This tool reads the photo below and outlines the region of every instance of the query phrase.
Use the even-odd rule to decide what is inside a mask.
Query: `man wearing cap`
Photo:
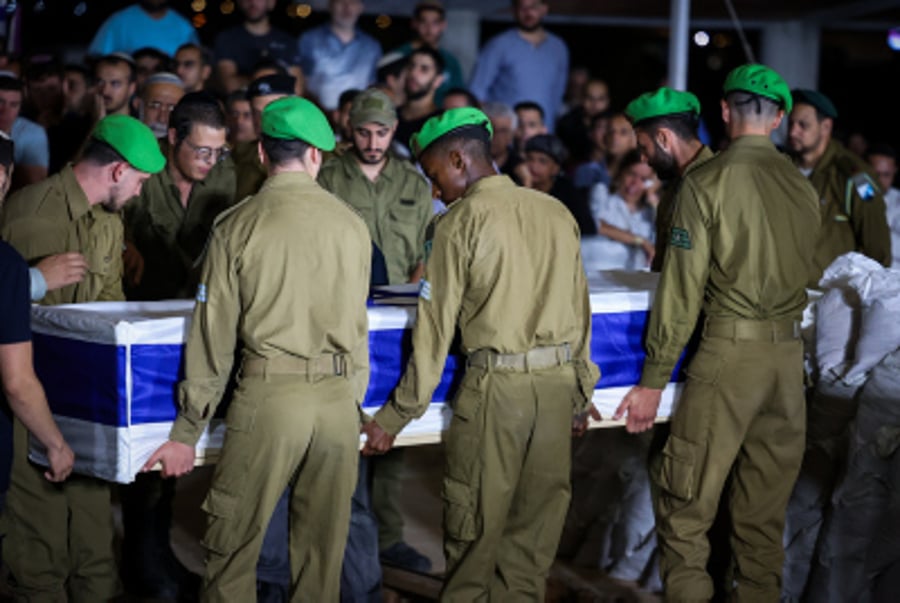
[[[672,430],[651,469],[661,568],[667,601],[711,600],[715,590],[706,569],[709,553],[708,531],[716,515],[722,492],[730,475],[732,562],[728,587],[735,600],[777,601],[780,593],[784,512],[803,455],[805,434],[802,347],[798,325],[807,302],[805,289],[817,234],[818,206],[814,190],[768,138],[791,108],[791,94],[783,78],[766,66],[749,64],[733,70],[725,80],[722,116],[731,142],[726,150],[684,175],[676,197],[667,254],[651,312],[646,339],[647,356],[639,385],[629,390],[613,418],[627,417],[628,432],[644,432],[653,426],[662,393],[702,311],[705,316],[699,347],[686,371],[689,376],[670,422]]]
[[[813,90],[798,89],[793,91],[794,108],[789,117],[789,135],[787,145],[799,169],[810,181],[818,193],[820,200],[820,236],[815,249],[813,265],[815,269],[810,275],[808,286],[815,288],[824,270],[839,256],[856,250],[889,267],[891,260],[890,232],[886,219],[886,211],[883,195],[870,166],[832,137],[834,121],[838,115],[836,107],[824,94]]]
[[[626,107],[625,112],[634,127],[638,146],[646,161],[655,171],[664,184],[656,214],[656,226],[655,253],[650,269],[659,273],[668,248],[669,236],[676,194],[685,175],[712,157],[715,153],[700,141],[698,134],[700,118],[700,102],[693,93],[662,87],[654,92],[648,92],[635,99]]]
[[[142,185],[151,175],[162,170],[166,162],[150,129],[129,116],[111,115],[98,122],[77,162],[45,180],[20,190],[6,201],[0,224],[0,237],[12,244],[30,264],[49,255],[79,251],[88,263],[88,273],[81,281],[48,293],[40,302],[45,305],[82,302],[122,300],[122,266],[123,228],[119,213],[128,200],[139,193]],[[18,422],[15,427],[13,472],[8,502],[11,529],[5,545],[16,597],[31,600],[62,596],[66,591],[72,601],[107,601],[118,593],[118,579],[113,553],[113,531],[109,485],[93,478],[74,475],[62,486],[51,486],[42,477],[43,470],[27,462],[27,432]]]
[[[266,106],[275,100],[294,94],[294,78],[286,75],[266,75],[253,80],[247,90],[246,96],[250,103],[254,129],[256,136],[253,140],[235,145],[233,156],[236,173],[236,184],[235,199],[239,201],[257,192],[267,176],[267,172],[261,161],[258,150],[258,140],[260,135],[261,119],[262,112]]]
[[[322,152],[332,150],[336,140],[326,117],[310,101],[292,96],[272,102],[261,114],[261,152],[270,174],[259,193],[219,216],[213,228],[185,353],[185,379],[180,388],[181,409],[167,441],[148,459],[145,470],[162,461],[164,476],[180,476],[192,470],[195,446],[222,396],[232,368],[235,346],[242,343],[241,378],[226,415],[228,432],[204,507],[210,517],[203,543],[207,551],[203,591],[203,601],[255,601],[255,568],[267,523],[280,496],[290,486],[291,600],[334,601],[338,599],[341,562],[348,529],[351,497],[356,479],[360,407],[368,382],[367,311],[371,245],[365,223],[342,202],[319,187],[314,179],[321,165]]]
[[[374,242],[383,253],[387,262],[390,284],[416,282],[420,276],[425,252],[425,230],[432,213],[431,194],[427,183],[412,165],[393,156],[390,150],[397,124],[397,116],[394,106],[383,92],[369,88],[354,98],[350,112],[350,123],[353,133],[353,151],[328,160],[322,168],[318,180],[322,186],[355,208],[365,219]]]
[[[381,453],[391,448],[396,434],[427,409],[458,326],[467,368],[452,406],[454,414],[445,440],[446,459],[443,485],[446,576],[442,601],[506,600],[543,601],[546,579],[556,552],[570,496],[569,478],[570,433],[584,427],[599,370],[590,359],[591,311],[575,219],[558,201],[540,192],[518,187],[506,176],[497,175],[490,154],[491,121],[478,109],[458,108],[428,120],[411,144],[435,192],[450,208],[436,222],[432,246],[420,290],[411,359],[390,401],[363,427],[367,437],[364,454]]]
[[[525,162],[530,176],[528,186],[558,199],[568,208],[577,222],[582,235],[597,235],[597,226],[591,215],[586,196],[576,189],[563,170],[567,155],[567,151],[561,140],[552,134],[538,134],[525,141]]]

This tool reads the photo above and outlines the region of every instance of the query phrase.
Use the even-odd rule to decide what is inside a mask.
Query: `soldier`
[[[235,198],[239,201],[257,192],[268,174],[259,157],[258,146],[258,140],[260,136],[260,126],[261,114],[265,107],[273,101],[294,94],[294,78],[286,75],[267,75],[258,78],[251,82],[247,90],[246,96],[250,103],[254,129],[256,136],[253,140],[236,144],[233,153],[237,180]]]
[[[388,275],[388,284],[417,282],[421,276],[425,254],[425,232],[433,212],[432,197],[427,183],[410,162],[400,159],[390,151],[398,122],[395,107],[385,93],[375,89],[367,89],[353,99],[349,115],[353,141],[353,149],[326,162],[319,176],[320,184],[355,208],[365,220],[373,243],[383,256]],[[424,572],[431,570],[430,560],[403,541],[403,518],[398,509],[401,492],[402,451],[396,451],[377,460],[372,468],[372,505],[378,524],[378,546],[381,559],[388,563]],[[370,564],[376,572],[377,561],[371,560]],[[348,556],[356,552],[349,549]]]
[[[196,287],[202,252],[214,219],[222,211],[234,203],[235,175],[233,162],[228,159],[225,116],[216,99],[203,92],[195,92],[184,96],[171,113],[165,148],[168,160],[166,169],[151,177],[144,186],[140,195],[125,207],[126,238],[136,247],[138,270],[131,275],[133,287],[128,299],[147,300],[190,298]]]
[[[324,151],[333,150],[335,139],[325,115],[306,99],[291,97],[272,102],[262,113],[261,142],[263,160],[270,174],[259,193],[221,215],[214,225],[186,348],[186,377],[180,388],[181,408],[168,440],[148,460],[145,471],[161,461],[163,476],[180,476],[190,471],[194,463],[194,447],[220,400],[231,371],[236,343],[243,344],[240,379],[226,416],[228,432],[204,506],[209,518],[203,543],[207,551],[203,592],[204,601],[255,601],[255,568],[268,521],[281,494],[290,485],[291,600],[337,601],[341,564],[348,529],[351,497],[356,479],[361,404],[368,382],[367,300],[371,245],[365,224],[352,210],[314,183]]]
[[[668,250],[651,312],[646,339],[647,356],[639,385],[628,391],[613,418],[627,414],[627,430],[642,433],[653,426],[662,393],[702,311],[705,315],[700,346],[687,369],[688,379],[671,421],[671,432],[652,469],[661,569],[667,601],[710,600],[715,592],[706,568],[709,555],[707,533],[715,517],[727,478],[732,478],[729,496],[733,553],[728,587],[734,599],[753,601],[778,601],[780,590],[784,512],[803,454],[805,433],[802,346],[798,324],[807,301],[805,289],[817,234],[818,212],[815,191],[768,138],[791,108],[791,94],[782,77],[763,65],[744,65],[732,71],[725,81],[721,113],[731,142],[728,149],[686,174],[676,197]]]
[[[713,157],[713,152],[699,140],[700,102],[694,94],[661,86],[657,91],[645,93],[632,101],[626,108],[625,112],[634,127],[638,146],[645,159],[665,184],[656,213],[655,253],[650,269],[659,273],[668,247],[670,226],[674,209],[674,200],[683,177],[693,169]]]
[[[78,161],[40,183],[24,188],[6,201],[0,225],[0,235],[32,263],[45,256],[67,252],[81,252],[89,266],[87,275],[78,282],[47,293],[40,303],[51,304],[122,300],[122,264],[123,228],[119,212],[127,201],[136,195],[150,175],[163,169],[165,162],[151,129],[129,116],[111,115],[98,122]],[[21,422],[15,425],[12,479],[8,500],[11,530],[5,545],[16,598],[57,597],[68,591],[69,601],[107,601],[119,591],[113,551],[113,528],[109,484],[87,476],[73,476],[62,486],[54,486],[43,480],[43,471],[27,461],[27,433]]]
[[[485,114],[476,109],[460,107],[428,120],[411,144],[438,197],[451,205],[435,225],[432,247],[420,289],[418,316],[413,333],[413,353],[403,378],[389,401],[363,429],[367,436],[364,454],[381,453],[391,448],[395,437],[410,420],[425,413],[442,372],[448,350],[458,325],[467,368],[453,405],[454,415],[446,439],[446,462],[443,486],[446,577],[442,601],[509,600],[543,601],[546,578],[556,551],[570,496],[569,477],[570,431],[585,426],[598,371],[589,358],[591,313],[576,221],[564,206],[548,195],[520,187],[494,170],[490,151],[491,123]]]
[[[790,114],[788,146],[800,171],[810,180],[820,198],[820,236],[816,246],[809,286],[815,288],[824,270],[835,259],[846,252],[859,251],[888,267],[891,261],[890,232],[887,224],[885,202],[870,167],[859,157],[844,147],[839,141],[832,138],[834,121],[839,114],[833,103],[822,93],[811,90],[793,90],[794,108]]]

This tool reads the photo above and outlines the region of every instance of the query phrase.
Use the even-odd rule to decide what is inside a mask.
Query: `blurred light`
[[[45,2],[42,0],[37,0],[37,1],[34,6],[34,12],[43,12],[46,8]]]
[[[86,2],[82,1],[75,5],[73,12],[75,16],[80,17],[84,15],[87,11],[87,7]]]
[[[206,24],[207,20],[203,13],[199,13],[194,15],[192,19],[192,23],[194,27],[198,29],[203,27]]]
[[[887,41],[888,45],[892,50],[896,51],[900,51],[900,28],[893,28],[888,31]]]
[[[705,47],[709,44],[710,40],[709,34],[705,31],[698,31],[693,35],[693,40],[696,45],[700,47]]]
[[[718,48],[724,48],[730,45],[731,43],[730,37],[725,34],[720,33],[715,35],[712,39],[713,45]]]
[[[230,0],[225,0],[220,6],[220,12],[225,15],[233,14],[235,7],[234,2]]]
[[[5,5],[5,9],[8,14],[12,14],[18,9],[16,0],[11,0]]]
[[[199,13],[206,9],[206,0],[193,0],[191,3],[191,7],[193,11]]]
[[[312,9],[311,5],[307,4],[297,4],[296,7],[296,12],[297,16],[301,18],[305,18],[309,17],[312,13]]]
[[[382,14],[376,18],[375,22],[376,26],[382,29],[386,29],[390,27],[392,23],[392,20],[390,16]]]

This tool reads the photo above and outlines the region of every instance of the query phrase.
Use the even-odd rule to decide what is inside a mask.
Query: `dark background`
[[[871,142],[888,142],[900,148],[900,120],[895,118],[896,90],[900,77],[900,53],[891,51],[885,42],[889,23],[885,23],[885,29],[880,31],[847,31],[823,30],[822,35],[819,70],[820,90],[832,98],[840,112],[837,126],[841,134],[855,130],[862,131]],[[657,27],[618,27],[552,22],[547,27],[568,43],[573,64],[583,65],[609,82],[615,108],[621,108],[633,97],[660,84],[667,67],[668,29]],[[69,59],[78,58],[104,19],[130,3],[119,0],[30,0],[17,2],[21,20],[20,50],[25,53],[49,50],[59,52]],[[704,118],[715,142],[721,135],[718,101],[722,81],[730,69],[747,61],[733,30],[707,30],[713,39],[720,33],[720,45],[711,44],[703,49],[691,44],[688,88],[698,95],[704,108]],[[359,26],[377,39],[386,51],[410,38],[409,18],[394,16],[380,19],[375,15],[363,15]],[[239,10],[225,16],[219,11],[222,0],[207,0],[203,15],[206,22],[197,29],[202,42],[210,47],[218,31],[240,22]],[[306,18],[288,17],[288,0],[280,0],[273,15],[275,25],[295,35],[326,21],[326,13],[314,12]],[[481,33],[482,41],[511,26],[509,21],[483,21]],[[189,18],[196,16],[190,0],[173,0],[170,5]],[[750,29],[746,35],[750,44],[758,54],[759,33]]]

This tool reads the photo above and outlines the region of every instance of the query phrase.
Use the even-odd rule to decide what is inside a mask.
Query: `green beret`
[[[261,117],[261,130],[264,135],[279,139],[298,139],[325,151],[332,151],[336,146],[334,133],[327,119],[320,109],[307,99],[294,96],[288,96],[276,100],[268,104],[263,111]]]
[[[419,132],[412,135],[410,141],[410,147],[416,156],[420,156],[432,143],[455,130],[466,127],[482,127],[488,132],[489,138],[494,134],[489,117],[480,110],[472,107],[461,107],[448,110],[437,116],[430,118],[422,127]]]
[[[823,94],[817,91],[808,89],[794,89],[792,93],[795,104],[808,104],[814,107],[821,114],[833,119],[838,118],[838,112],[835,106],[829,98]]]
[[[657,91],[645,93],[630,102],[625,109],[625,113],[634,124],[649,119],[669,115],[688,113],[699,115],[700,111],[700,103],[696,96],[690,92],[680,91],[667,87],[661,87]]]
[[[166,161],[160,149],[158,141],[150,128],[139,120],[129,116],[116,114],[105,117],[96,125],[92,133],[92,137],[109,145],[125,159],[136,170],[152,174],[159,172],[164,168]]]
[[[762,96],[778,103],[788,114],[792,109],[793,102],[790,90],[783,78],[776,72],[767,66],[758,64],[748,64],[735,68],[726,78],[723,88],[724,95],[734,91],[741,91]]]

